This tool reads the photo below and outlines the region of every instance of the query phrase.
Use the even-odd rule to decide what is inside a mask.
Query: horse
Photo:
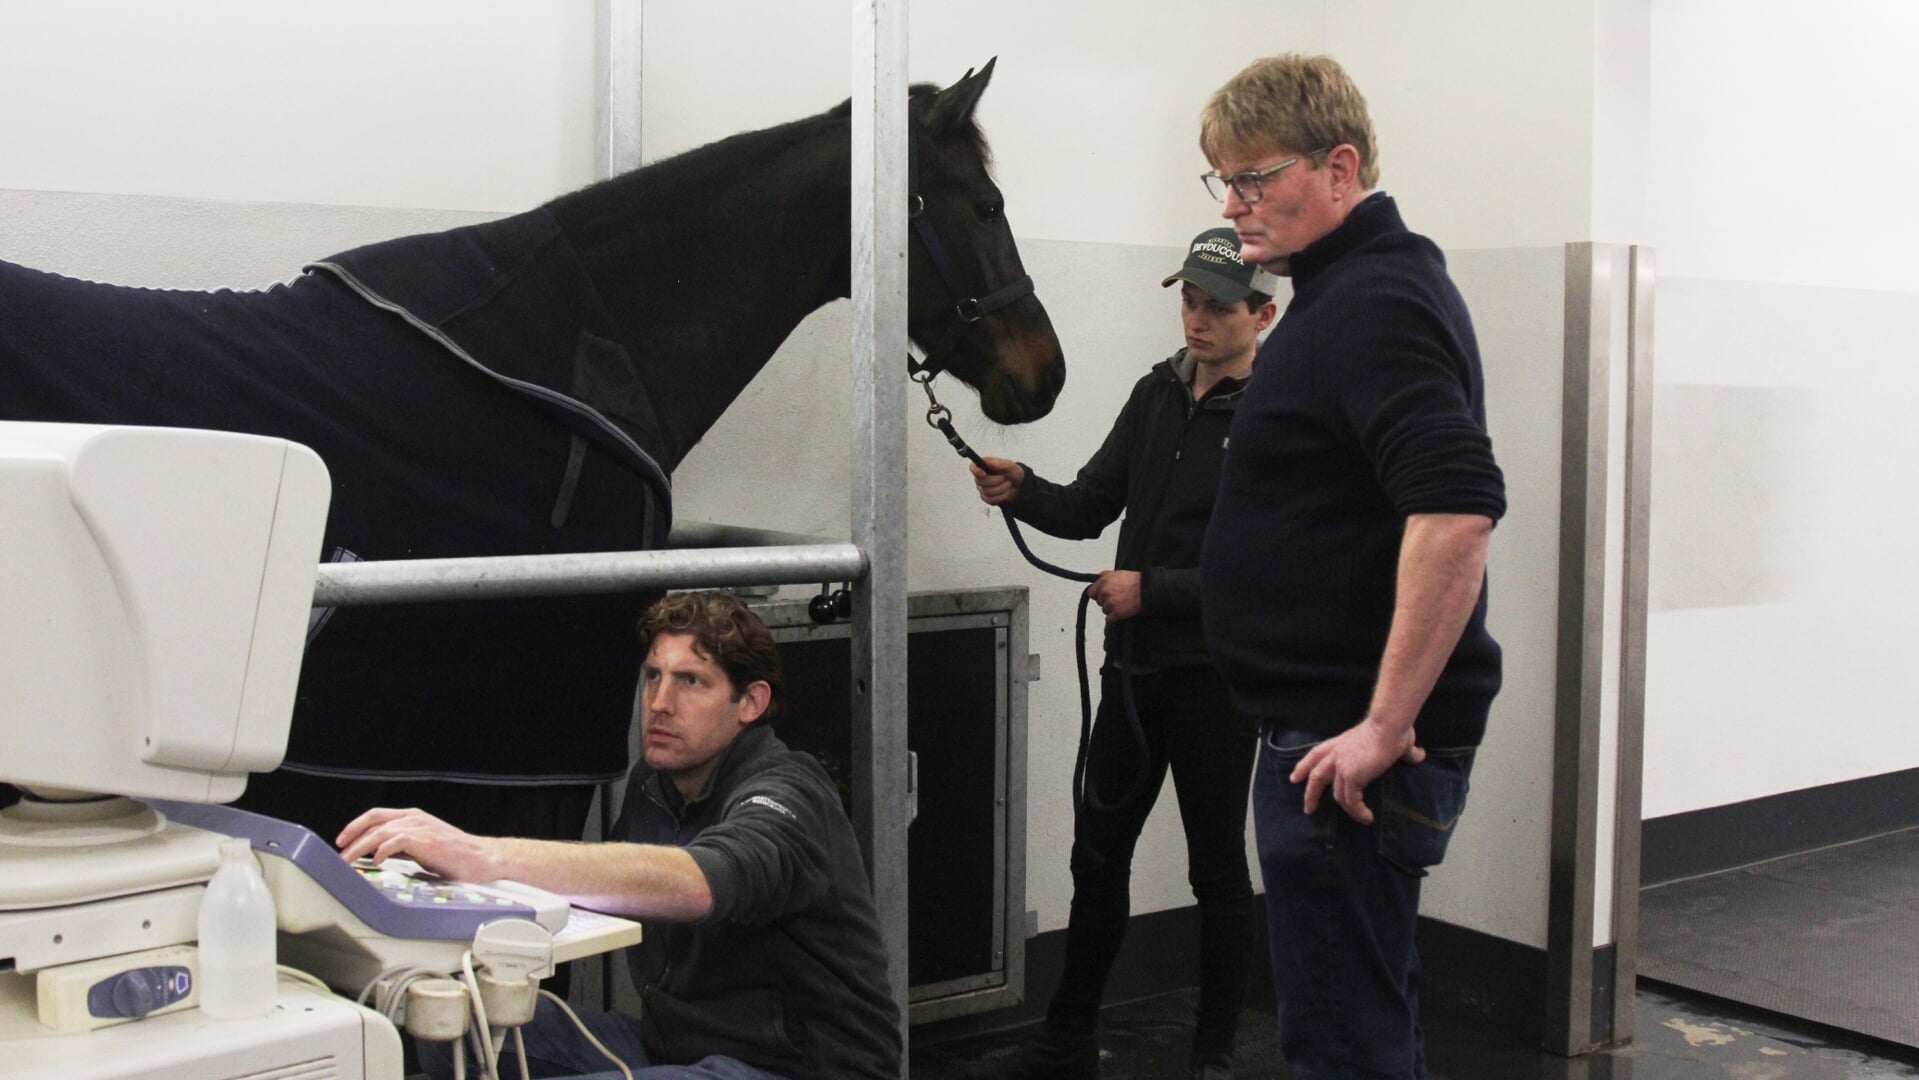
[[[189,292],[91,284],[0,261],[0,419],[201,427],[282,436],[314,448],[331,470],[335,493],[321,555],[332,561],[617,550],[662,546],[671,517],[671,473],[807,314],[850,291],[851,109],[846,102],[818,115],[724,139],[592,185],[495,222],[381,242],[315,262],[291,281],[260,291]],[[283,767],[252,781],[240,805],[301,822],[328,838],[365,805],[423,805],[474,831],[578,838],[595,785],[624,775],[637,666],[632,626],[649,597],[631,594],[345,608],[314,613]],[[1021,424],[1047,414],[1065,378],[1061,347],[1020,260],[975,111],[994,70],[992,61],[943,90],[918,84],[908,92],[915,235],[909,254],[908,333],[934,363],[975,388],[987,418]]]

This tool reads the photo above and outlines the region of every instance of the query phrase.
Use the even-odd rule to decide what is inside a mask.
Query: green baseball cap
[[[1176,280],[1191,282],[1219,301],[1229,303],[1241,300],[1256,291],[1271,297],[1276,291],[1276,278],[1256,264],[1248,264],[1241,259],[1239,238],[1233,228],[1216,228],[1200,233],[1191,243],[1187,257],[1181,269],[1163,280],[1162,287],[1171,286]]]

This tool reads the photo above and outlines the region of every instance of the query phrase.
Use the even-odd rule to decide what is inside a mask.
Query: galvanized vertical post
[[[906,540],[906,414],[907,154],[906,5],[898,0],[854,0],[852,7],[852,257],[851,273],[854,460],[852,540],[868,557],[869,574],[855,592],[852,644],[852,743],[855,821],[872,879],[903,1041],[908,1028],[908,765],[906,693],[907,589]]]
[[[597,178],[604,179],[636,168],[641,164],[643,28],[641,0],[596,0],[596,86],[595,165]]]

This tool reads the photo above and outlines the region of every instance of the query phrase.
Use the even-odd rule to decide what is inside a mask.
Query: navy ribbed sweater
[[[1398,552],[1406,516],[1423,513],[1477,513],[1498,520],[1505,511],[1504,484],[1486,432],[1482,370],[1469,314],[1434,243],[1407,230],[1392,199],[1377,193],[1355,208],[1340,226],[1290,259],[1294,297],[1263,347],[1230,430],[1221,486],[1201,560],[1202,611],[1209,649],[1242,708],[1272,726],[1336,735],[1365,716],[1393,615]],[[1477,745],[1500,680],[1500,649],[1485,628],[1486,596],[1483,587],[1470,622],[1415,725],[1421,746]]]

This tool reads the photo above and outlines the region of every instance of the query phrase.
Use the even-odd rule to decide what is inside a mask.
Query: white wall
[[[1759,8],[1731,0],[1669,0],[1655,4],[1651,178],[1663,276],[1919,293],[1919,261],[1908,256],[1919,236],[1919,216],[1906,211],[1911,176],[1919,172],[1919,141],[1909,137],[1919,84],[1910,53],[1919,36],[1919,6],[1894,0],[1838,0],[1815,8],[1770,4]]]
[[[1919,75],[1908,54],[1919,33],[1919,8],[1889,0],[1847,0],[1812,8],[1696,0],[1654,4],[1649,202],[1660,263],[1646,762],[1644,811],[1649,818],[1919,766],[1919,681],[1905,655],[1906,613],[1919,601],[1919,574],[1906,551],[1919,521],[1919,491],[1904,474],[1917,449],[1909,406],[1919,395],[1912,354],[1919,332],[1919,218],[1907,210],[1906,182],[1919,166],[1919,145],[1906,135],[1919,104]]]
[[[1037,3],[1016,0],[922,0],[911,5],[909,78],[944,85],[997,55],[996,74],[978,114],[991,139],[1013,224],[1020,238],[1179,247],[1218,211],[1197,178],[1207,167],[1197,148],[1197,115],[1207,96],[1238,66],[1264,52],[1315,47],[1322,36],[1321,2],[1242,6],[1210,1],[1176,5],[1141,1]],[[718,12],[704,5],[653,3],[645,8],[644,150],[649,160],[699,145],[720,135],[827,108],[848,96],[849,22],[834,4],[797,5],[783,0],[741,0]],[[1229,17],[1251,45],[1222,45],[1218,19]],[[714,50],[686,46],[727,34],[726,63],[714,63]]]
[[[588,180],[592,166],[592,4],[533,4],[520,0],[350,0],[299,8],[232,0],[170,0],[165,4],[96,0],[49,4],[26,0],[0,1],[0,187],[253,201],[516,211]]]
[[[1464,0],[1442,4],[1413,0],[1326,4],[1328,29],[1323,49],[1341,60],[1368,98],[1381,144],[1382,185],[1399,200],[1409,223],[1445,248],[1518,248],[1591,239],[1594,73],[1593,1],[1542,3],[1519,0]]]
[[[942,379],[940,390],[974,444],[1067,477],[1094,450],[1136,375],[1179,344],[1174,298],[1157,286],[1192,234],[1219,221],[1200,184],[1195,118],[1208,93],[1251,58],[1288,49],[1335,52],[1371,98],[1383,148],[1384,181],[1414,225],[1447,247],[1481,322],[1492,386],[1492,424],[1517,497],[1494,545],[1494,622],[1515,661],[1476,782],[1471,822],[1427,896],[1439,917],[1534,945],[1542,945],[1550,751],[1550,567],[1525,553],[1553,543],[1557,501],[1544,493],[1552,465],[1527,451],[1525,421],[1557,401],[1530,376],[1557,351],[1558,244],[1589,238],[1609,196],[1595,188],[1589,166],[1608,129],[1594,118],[1594,6],[1489,0],[1442,6],[1404,0],[1358,5],[1315,0],[1264,5],[922,0],[912,8],[911,77],[945,84],[997,54],[1000,64],[981,110],[1023,253],[1066,347],[1071,375],[1056,413],[1035,426],[1000,430],[979,416],[969,392]],[[292,273],[304,260],[375,238],[523,209],[592,178],[592,4],[454,0],[291,8],[231,0],[0,3],[0,257],[141,285],[253,285]],[[831,106],[847,95],[847,17],[841,5],[744,0],[728,5],[646,4],[643,154],[649,159]],[[1033,641],[1045,668],[1031,703],[1028,899],[1044,931],[1064,926],[1069,888],[1064,857],[1077,706],[1070,649],[1074,589],[1025,567],[944,443],[918,426],[915,400],[909,479],[912,587],[1032,585]],[[810,319],[675,477],[684,516],[843,535],[850,482],[844,304]],[[1168,797],[1141,841],[1133,908],[1141,913],[1189,903],[1182,844]],[[1046,558],[1094,570],[1111,560],[1111,539],[1075,546],[1038,538]]]

